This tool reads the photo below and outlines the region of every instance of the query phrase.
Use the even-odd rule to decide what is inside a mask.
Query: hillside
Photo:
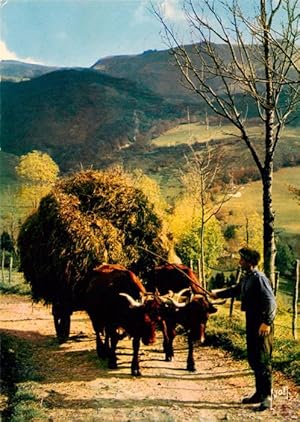
[[[1,140],[2,150],[9,153],[19,155],[35,149],[41,150],[48,153],[58,164],[63,171],[68,171],[81,163],[85,166],[95,164],[106,155],[132,145],[139,147],[148,141],[176,123],[185,113],[185,109],[171,104],[161,97],[138,85],[134,82],[105,75],[93,70],[85,69],[72,69],[56,71],[28,81],[18,83],[6,82],[1,83],[2,112]]]
[[[161,51],[153,50],[146,51],[138,55],[125,55],[105,57],[97,61],[91,68],[112,76],[124,78],[137,82],[158,94],[174,102],[186,102],[190,104],[196,104],[201,110],[203,116],[205,113],[212,114],[211,110],[191,88],[187,83],[178,68],[170,49]],[[198,69],[204,68],[201,59],[204,58],[209,68],[209,63],[211,59],[207,53],[207,49],[204,43],[183,46],[183,48],[191,59],[195,68]],[[256,105],[248,95],[246,95],[243,89],[235,84],[234,91],[236,94],[236,101],[240,106],[240,110],[246,110],[247,118],[257,117],[257,112]],[[220,77],[206,74],[207,84],[219,95],[226,94],[224,84]],[[213,49],[225,64],[229,64],[231,57],[231,53],[228,46],[220,44],[213,44]],[[255,68],[262,71],[260,58],[257,49],[253,49],[249,46],[248,54]],[[291,118],[291,123],[295,126],[300,126],[300,106],[297,111]],[[291,69],[292,80],[298,81],[298,75]],[[239,56],[240,52],[236,47],[235,55]],[[198,83],[195,77],[194,82],[197,87]],[[282,98],[283,104],[286,99]]]
[[[138,55],[132,55],[112,56],[101,59],[94,64],[92,68],[103,73],[116,77],[125,78],[136,82],[163,96],[177,102],[182,100],[191,102],[195,102],[199,101],[197,96],[189,91],[180,83],[181,79],[180,73],[172,60],[169,50],[160,51],[154,50],[150,50]]]
[[[33,79],[19,82],[3,81],[0,86],[2,103],[1,118],[1,151],[18,155],[37,149],[47,153],[57,162],[63,172],[71,171],[82,166],[107,167],[109,163],[120,162],[131,167],[139,160],[149,162],[152,168],[152,156],[149,161],[149,153],[159,156],[159,161],[168,162],[168,156],[178,153],[179,161],[185,152],[179,147],[169,149],[168,145],[156,152],[155,145],[149,146],[151,140],[181,123],[191,122],[204,124],[207,116],[212,119],[211,112],[199,98],[182,86],[180,73],[174,64],[169,50],[159,51],[151,50],[139,55],[107,57],[96,62],[92,69],[62,69],[34,77],[39,72],[49,72],[51,68],[10,61],[3,61],[1,71],[4,76],[13,80],[33,77]],[[252,101],[247,96],[237,93],[236,102],[241,110],[245,110],[249,119],[256,119],[256,110]],[[290,118],[294,128],[300,126],[300,109]],[[215,78],[209,82],[214,89],[221,92],[220,80]],[[224,46],[215,45],[226,62],[227,53]],[[294,162],[298,160],[296,152]],[[166,159],[161,155],[166,153]],[[191,49],[192,45],[185,48]]]
[[[137,55],[126,55],[105,57],[97,61],[92,68],[115,77],[122,77],[139,83],[157,93],[176,102],[185,101],[192,103],[199,103],[199,96],[192,91],[183,78],[170,49],[161,51],[153,50],[149,50]],[[197,44],[185,45],[184,48],[193,60],[196,68],[202,66],[199,55],[199,51],[208,63],[210,59],[207,55],[207,51],[204,43]],[[222,94],[224,87],[221,78],[217,77],[212,78],[211,75],[206,75],[209,79],[209,84],[215,92]],[[227,46],[219,44],[214,44],[214,48],[223,60],[228,63],[230,59],[230,52]],[[235,93],[239,94],[241,90],[237,89]],[[257,62],[255,56],[252,61]]]
[[[18,82],[24,80],[31,79],[53,71],[58,69],[58,67],[53,67],[36,64],[26,63],[14,60],[0,60],[0,72],[2,81],[11,81]]]

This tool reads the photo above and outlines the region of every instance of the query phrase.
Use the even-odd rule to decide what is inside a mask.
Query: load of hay
[[[58,182],[50,194],[43,198],[36,212],[27,219],[20,230],[18,242],[22,270],[26,279],[31,285],[33,299],[37,301],[43,300],[46,304],[65,301],[73,304],[73,307],[80,309],[80,298],[86,286],[90,273],[96,265],[103,263],[119,263],[141,275],[158,262],[156,256],[146,252],[143,247],[163,257],[167,257],[167,251],[163,244],[163,233],[162,222],[155,212],[153,206],[141,190],[137,189],[129,175],[119,168],[106,171],[81,171]]]

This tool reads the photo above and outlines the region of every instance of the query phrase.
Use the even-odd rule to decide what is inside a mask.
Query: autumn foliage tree
[[[25,155],[22,155],[15,170],[21,181],[20,194],[20,202],[24,204],[28,204],[28,207],[35,209],[38,205],[40,199],[48,193],[59,175],[59,167],[48,154],[35,150]]]

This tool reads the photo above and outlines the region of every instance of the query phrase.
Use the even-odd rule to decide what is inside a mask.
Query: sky
[[[162,37],[162,26],[151,10],[151,3],[160,8],[160,15],[164,17],[169,27],[174,28],[181,42],[187,44],[193,41],[190,34],[182,7],[183,0],[0,0],[0,59],[5,60],[14,60],[51,66],[68,67],[89,67],[103,57],[119,55],[140,54],[149,49],[164,50],[169,48]],[[259,0],[238,0],[244,13],[257,16]],[[222,0],[218,0],[216,8],[223,24],[227,16],[222,13]],[[271,4],[275,5],[278,0],[272,0]],[[199,3],[195,0],[194,4]]]
[[[108,56],[126,54],[140,54],[144,51],[151,49],[164,50],[168,48],[161,36],[161,25],[150,10],[151,0],[0,0],[0,56],[2,60],[15,60],[52,66],[87,67],[92,66],[98,59]],[[180,23],[183,17],[179,4],[181,0],[153,0],[161,5],[170,22]]]

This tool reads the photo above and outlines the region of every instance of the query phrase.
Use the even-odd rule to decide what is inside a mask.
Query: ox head
[[[167,308],[170,307],[176,310],[180,310],[179,309],[184,307],[192,300],[193,294],[191,289],[189,288],[185,288],[180,291],[181,292],[175,293],[171,290],[169,290],[167,294],[163,295],[159,295],[157,291],[155,295],[156,299],[159,303]]]
[[[194,294],[190,288],[186,288],[177,293],[170,292],[166,295],[159,297],[165,304],[172,303],[174,311],[178,311],[178,322],[182,323],[186,329],[190,331],[191,336],[193,340],[199,340],[203,344],[205,340],[205,334],[206,324],[210,314],[217,312],[217,309],[212,302],[210,302],[206,296],[199,294]]]
[[[119,295],[124,297],[128,300],[129,309],[131,309],[131,318],[134,334],[141,337],[143,344],[148,345],[154,343],[155,339],[155,335],[156,323],[158,315],[158,309],[157,303],[154,299],[153,294],[145,294],[141,296],[140,300],[136,300],[126,293],[119,293]]]
[[[192,299],[187,305],[185,309],[184,315],[185,323],[190,332],[191,338],[194,340],[199,340],[202,345],[205,341],[205,335],[206,325],[210,314],[217,312],[217,309],[209,302],[205,296],[199,294],[195,294]]]
[[[205,335],[206,325],[210,314],[213,314],[217,312],[217,309],[215,305],[223,304],[227,300],[223,301],[213,301],[209,299],[207,295],[195,294],[191,303],[190,304],[189,315],[189,319],[191,322],[191,335],[194,340],[199,340],[202,345],[205,341]]]

